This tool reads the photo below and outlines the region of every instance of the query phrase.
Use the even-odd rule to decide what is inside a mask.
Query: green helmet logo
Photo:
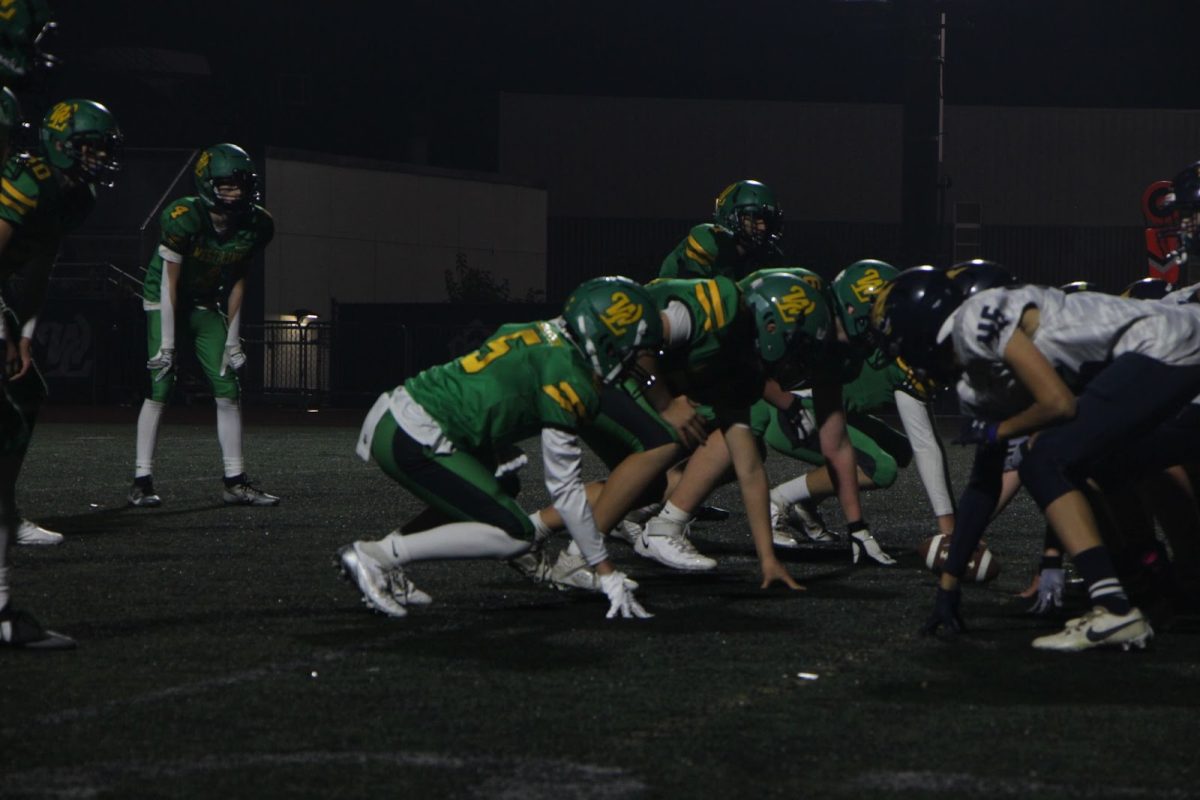
[[[564,319],[574,342],[581,349],[597,375],[608,385],[622,376],[640,350],[660,350],[662,343],[662,325],[657,309],[649,293],[634,281],[623,277],[603,277],[590,280],[580,285],[567,300],[564,309]]]
[[[714,206],[714,221],[732,231],[738,243],[747,250],[759,256],[771,255],[779,252],[779,245],[782,235],[782,212],[778,206],[774,192],[763,183],[753,180],[744,180],[729,185],[717,196]]]
[[[871,330],[870,315],[876,297],[899,274],[899,270],[885,262],[867,259],[853,263],[836,276],[832,285],[837,312],[848,337],[861,342],[868,338]]]
[[[241,147],[227,142],[206,148],[199,156],[194,169],[196,190],[204,206],[222,213],[240,215],[248,211],[254,203],[259,203],[258,178],[253,161]]]
[[[41,125],[40,137],[47,159],[51,165],[76,180],[112,187],[121,168],[120,159],[123,137],[113,114],[99,102],[83,99],[70,99],[55,104],[45,116]]]
[[[801,372],[811,359],[828,345],[831,331],[831,317],[828,303],[820,287],[820,278],[808,270],[798,268],[764,270],[750,274],[739,283],[754,321],[760,358],[785,389],[797,383]]]

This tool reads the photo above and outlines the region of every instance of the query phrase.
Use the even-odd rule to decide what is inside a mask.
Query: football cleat
[[[265,506],[275,506],[279,504],[280,498],[265,492],[252,485],[248,480],[231,486],[226,484],[223,494],[223,501],[228,505]]]
[[[600,579],[591,567],[589,567],[581,554],[572,553],[569,548],[560,552],[555,563],[550,571],[550,580],[555,587],[561,589],[579,589],[592,592],[603,592]],[[627,590],[633,591],[639,588],[639,584],[626,576],[624,583]]]
[[[789,522],[797,529],[803,532],[810,541],[817,543],[834,543],[838,541],[838,535],[828,529],[820,513],[817,505],[809,500],[805,500],[792,504],[787,510],[786,515]]]
[[[717,522],[727,520],[730,516],[729,510],[721,507],[709,505],[702,505],[696,510],[695,519],[704,522]]]
[[[612,537],[620,540],[626,542],[631,545],[635,545],[641,535],[643,527],[642,525],[626,517],[617,524],[610,533]]]
[[[541,546],[537,546],[518,557],[509,559],[506,563],[524,577],[534,583],[539,584],[551,583],[551,566],[548,561],[545,551]]]
[[[777,547],[788,549],[798,548],[799,544],[790,532],[785,530],[786,516],[775,502],[770,502],[770,514],[773,544]]]
[[[7,605],[0,612],[0,649],[9,647],[36,650],[47,650],[70,649],[76,647],[76,642],[68,636],[43,628],[37,620],[26,612],[15,610]]]
[[[17,545],[26,545],[39,546],[56,545],[62,542],[64,538],[62,534],[41,527],[28,519],[22,519],[17,530],[16,539]]]
[[[710,570],[716,567],[716,561],[699,553],[685,535],[685,526],[658,516],[648,521],[635,545],[635,552],[674,569],[693,571],[701,571]]]
[[[339,549],[338,563],[344,576],[358,587],[367,606],[388,616],[400,618],[407,615],[406,609],[393,597],[388,575],[383,570],[379,562],[362,552],[359,541]]]
[[[1062,631],[1035,639],[1031,644],[1035,649],[1065,652],[1073,652],[1099,647],[1118,646],[1127,652],[1131,646],[1142,650],[1153,636],[1153,629],[1138,608],[1132,608],[1127,614],[1119,615],[1099,606],[1082,616],[1068,621]]]
[[[396,602],[402,605],[430,605],[434,599],[427,593],[416,587],[406,575],[402,567],[397,566],[386,573],[387,586],[392,597]]]
[[[162,502],[161,498],[154,489],[151,480],[148,478],[143,481],[135,480],[130,490],[128,497],[128,504],[135,507],[155,507],[160,506]]]

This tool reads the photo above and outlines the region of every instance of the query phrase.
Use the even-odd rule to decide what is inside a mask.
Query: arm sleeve
[[[160,349],[175,349],[174,337],[175,331],[175,311],[172,298],[172,282],[170,264],[178,264],[182,261],[181,257],[161,246],[159,254],[163,254],[162,275],[162,284],[160,292],[161,329],[160,344]],[[169,257],[167,253],[174,258]]]
[[[602,535],[597,528],[592,512],[587,500],[581,473],[582,454],[578,438],[575,434],[552,428],[544,428],[542,432],[542,444],[545,480],[552,504],[562,517],[572,538],[579,547],[588,564],[594,566],[608,558]]]
[[[898,389],[893,396],[906,434],[912,446],[916,467],[936,517],[954,513],[954,508],[945,456],[940,439],[937,435],[931,412],[927,405]]]

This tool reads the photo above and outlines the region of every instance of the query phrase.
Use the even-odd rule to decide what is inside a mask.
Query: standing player
[[[247,272],[254,256],[269,244],[275,231],[272,217],[258,202],[257,177],[253,162],[243,149],[233,144],[217,144],[202,151],[194,169],[197,195],[178,199],[161,212],[161,242],[149,265],[143,288],[144,305],[147,315],[149,368],[152,376],[151,396],[145,400],[138,419],[135,476],[127,501],[133,506],[150,507],[162,504],[152,482],[153,460],[161,418],[175,381],[177,343],[190,344],[211,386],[215,400],[218,438],[224,462],[224,502],[232,505],[275,506],[281,499],[251,485],[244,470],[239,385],[235,372],[246,363],[238,332]],[[224,289],[228,289],[225,316],[217,309]]]
[[[535,525],[495,477],[497,450],[540,431],[546,484],[551,500],[611,603],[607,617],[648,617],[633,595],[633,587],[609,559],[581,478],[582,454],[577,431],[595,417],[601,404],[599,387],[620,382],[641,351],[656,351],[662,344],[661,321],[647,292],[628,278],[610,277],[585,281],[567,300],[562,319],[502,326],[477,352],[426,370],[380,398],[364,421],[357,452],[365,460],[373,458],[388,475],[453,522],[406,535],[397,530],[377,541],[356,541],[338,551],[342,571],[357,585],[369,607],[393,617],[407,616],[406,605],[431,602],[407,580],[403,567],[414,561],[472,558],[514,559],[531,550],[537,533]]]
[[[122,137],[114,116],[102,105],[91,100],[73,99],[56,103],[43,119],[40,131],[41,152],[35,155],[21,154],[8,157],[0,184],[0,279],[20,274],[24,289],[20,298],[10,296],[2,307],[6,358],[4,391],[0,401],[0,645],[36,648],[61,648],[75,645],[72,639],[43,629],[30,615],[11,609],[6,551],[20,521],[15,499],[15,487],[40,406],[46,395],[46,387],[33,362],[32,346],[38,318],[46,296],[50,274],[62,238],[83,223],[95,203],[96,184],[111,187],[120,168],[119,153]]]
[[[729,185],[717,196],[714,206],[714,222],[695,225],[686,238],[663,260],[659,274],[661,278],[708,278],[720,275],[737,280],[781,255],[782,214],[773,191],[760,181],[744,180]]]

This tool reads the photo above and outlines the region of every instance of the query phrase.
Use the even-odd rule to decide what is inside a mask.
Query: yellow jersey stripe
[[[0,189],[13,198],[31,208],[35,208],[37,204],[36,200],[32,199],[19,190],[7,178],[0,178]]]
[[[715,257],[706,251],[703,247],[693,236],[689,235],[687,242],[687,255],[693,259],[707,266],[711,265]]]
[[[706,314],[704,325],[704,331],[712,331],[712,322],[713,312],[710,301],[704,289],[704,285],[698,283],[695,287],[695,292],[698,300]]]
[[[26,214],[28,210],[27,208],[19,204],[6,195],[4,194],[0,194],[0,204],[12,209],[22,216]]]
[[[714,314],[716,319],[716,325],[718,329],[722,328],[726,325],[723,304],[720,295],[719,288],[716,281],[706,281],[711,299]]]

